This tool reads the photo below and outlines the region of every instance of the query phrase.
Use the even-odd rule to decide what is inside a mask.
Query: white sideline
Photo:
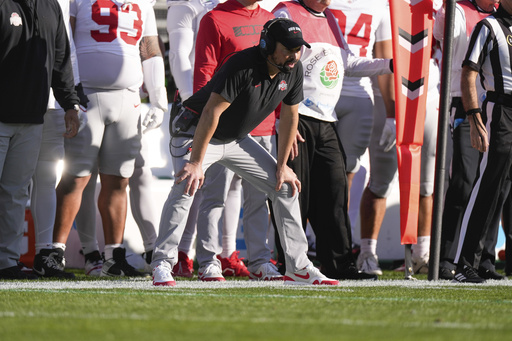
[[[209,289],[258,288],[270,288],[296,290],[312,290],[316,291],[335,290],[344,290],[352,288],[373,287],[401,287],[414,289],[431,288],[447,289],[448,288],[461,288],[484,289],[491,286],[497,286],[508,287],[512,286],[512,280],[504,280],[502,281],[490,280],[483,284],[472,284],[452,283],[448,281],[404,280],[351,281],[341,281],[339,286],[318,286],[314,285],[300,286],[292,286],[286,285],[282,282],[268,281],[232,280],[218,283],[214,282],[190,281],[180,281],[178,278],[176,287],[153,287],[151,280],[145,279],[130,279],[108,280],[99,279],[92,281],[47,281],[43,280],[29,281],[8,281],[0,282],[0,290],[10,290],[14,291],[33,290],[57,290],[92,289],[121,289],[170,291],[184,289],[196,289],[200,290]]]

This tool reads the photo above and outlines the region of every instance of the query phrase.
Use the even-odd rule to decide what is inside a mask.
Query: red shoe
[[[248,277],[250,274],[245,265],[242,258],[238,258],[240,251],[234,251],[229,258],[223,258],[219,255],[216,256],[221,262],[223,276],[244,277]]]
[[[179,251],[178,254],[178,262],[173,268],[173,274],[178,277],[185,277],[189,278],[193,277],[194,270],[193,267],[193,260],[189,258],[185,252]]]

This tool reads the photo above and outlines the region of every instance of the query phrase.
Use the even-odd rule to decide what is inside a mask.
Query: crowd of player
[[[284,281],[288,284],[339,284],[338,280],[375,280],[382,274],[377,253],[377,241],[397,167],[391,24],[388,0],[294,0],[272,3],[268,11],[260,6],[260,0],[168,0],[169,65],[182,101],[171,117],[170,151],[177,178],[160,216],[152,210],[150,187],[152,176],[146,161],[145,131],[159,128],[168,109],[163,56],[151,0],[58,0],[68,32],[74,81],[80,102],[76,137],[64,139],[65,111],[61,93],[51,96],[44,119],[39,153],[31,187],[31,206],[37,240],[33,271],[38,277],[74,278],[74,274],[65,270],[64,250],[71,227],[75,221],[85,257],[85,274],[92,276],[152,276],[154,285],[175,286],[174,277],[194,277],[204,281],[225,281],[225,276]],[[502,88],[489,80],[474,93],[461,88],[461,78],[474,86],[477,72],[488,67],[477,53],[465,56],[469,46],[488,47],[475,35],[470,42],[472,28],[489,14],[510,19],[511,0],[489,0],[463,0],[456,4],[451,106],[450,171],[443,220],[440,278],[475,283],[506,278],[495,270],[495,248],[501,214],[507,231],[510,180],[504,175],[510,166],[500,148],[507,138],[488,144],[487,133],[496,128],[473,107],[497,103],[488,109],[495,121],[508,113],[510,67],[503,67]],[[444,36],[444,3],[434,1],[434,30],[421,165],[418,243],[412,247],[413,272],[424,273],[428,270],[433,199],[440,76],[439,67],[440,46]],[[144,240],[146,269],[136,269],[127,262],[123,241],[129,187],[132,210]],[[361,166],[361,157],[368,149],[370,157],[370,177],[359,204],[349,198],[352,181]],[[16,250],[0,242],[0,279],[33,279],[37,277],[17,271],[12,263]],[[349,205],[360,206],[361,239],[359,256],[354,259],[352,229],[356,215],[349,217]],[[101,185],[97,203],[102,221],[106,247],[100,251],[96,235],[95,189],[98,174]],[[248,261],[240,260],[235,239],[241,205]],[[306,225],[313,227],[318,268],[307,257]],[[485,167],[489,154],[504,165],[489,175]],[[55,163],[63,158],[66,166],[56,188]],[[150,111],[141,117],[141,94],[147,93]],[[272,224],[276,229],[275,243],[269,243]],[[481,181],[488,181],[488,192],[483,193]],[[490,205],[476,209],[476,201]],[[492,182],[493,175],[503,181]],[[0,126],[10,123],[0,119]]]

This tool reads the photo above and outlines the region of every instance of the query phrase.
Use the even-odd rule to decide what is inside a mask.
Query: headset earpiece
[[[270,55],[275,51],[276,43],[275,39],[269,32],[270,27],[276,22],[281,21],[288,20],[290,19],[284,18],[276,18],[267,22],[264,26],[261,32],[260,41],[259,46],[262,53],[266,56]]]

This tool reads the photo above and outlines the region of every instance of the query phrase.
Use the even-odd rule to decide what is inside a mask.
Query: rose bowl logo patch
[[[283,80],[279,83],[278,88],[281,91],[283,91],[287,90],[287,84],[285,80]]]
[[[339,74],[336,62],[334,60],[330,60],[324,67],[321,71],[320,74],[320,79],[322,83],[326,88],[330,89],[334,88],[338,84],[339,78]]]

